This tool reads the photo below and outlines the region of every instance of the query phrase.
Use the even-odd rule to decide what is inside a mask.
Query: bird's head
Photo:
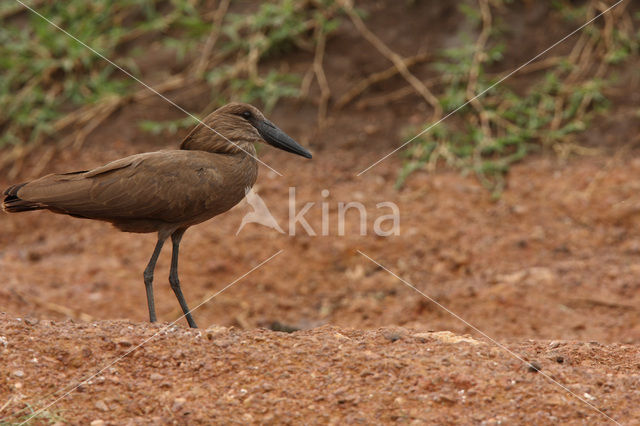
[[[230,103],[219,108],[204,119],[206,126],[198,125],[182,143],[182,149],[194,149],[188,146],[190,139],[194,142],[203,138],[202,132],[208,132],[208,138],[223,135],[226,143],[230,140],[233,144],[228,149],[233,150],[235,144],[241,146],[246,143],[266,143],[277,148],[308,158],[312,158],[312,154],[266,118],[259,109],[251,105],[243,103]],[[207,126],[217,131],[218,135],[211,131]]]

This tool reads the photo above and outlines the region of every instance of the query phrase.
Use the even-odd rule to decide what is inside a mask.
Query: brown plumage
[[[48,175],[36,180],[9,187],[4,193],[3,209],[10,213],[44,209],[76,217],[94,219],[110,222],[122,231],[143,233],[158,232],[158,242],[144,274],[150,320],[156,322],[152,283],[155,264],[164,242],[171,235],[173,250],[169,281],[191,327],[197,327],[182,294],[177,272],[179,243],[187,227],[207,220],[228,210],[242,200],[246,189],[252,187],[256,180],[258,171],[254,143],[264,142],[279,148],[311,159],[311,154],[265,118],[257,108],[246,104],[232,103],[218,109],[203,120],[206,125],[198,124],[182,142],[179,150],[173,150],[143,153],[117,160],[92,170]]]

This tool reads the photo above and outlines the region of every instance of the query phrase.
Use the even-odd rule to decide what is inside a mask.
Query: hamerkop
[[[191,328],[197,328],[182,293],[178,276],[179,245],[185,231],[189,227],[207,220],[230,209],[244,198],[246,189],[252,187],[256,180],[258,168],[254,143],[265,142],[277,148],[309,158],[311,154],[271,122],[255,107],[247,104],[231,103],[216,110],[203,120],[206,125],[198,124],[181,143],[180,149],[137,154],[111,162],[95,169],[61,174],[50,174],[39,179],[12,186],[4,192],[3,210],[9,213],[46,209],[55,213],[110,222],[122,231],[138,233],[157,232],[158,240],[150,260],[143,274],[146,291],[150,322],[156,322],[152,282],[155,266],[165,240],[170,236],[173,246],[169,282]]]

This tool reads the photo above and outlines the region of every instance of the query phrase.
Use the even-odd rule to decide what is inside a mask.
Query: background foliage
[[[486,187],[498,195],[504,185],[504,176],[514,162],[547,147],[563,155],[584,151],[575,140],[575,135],[588,129],[592,118],[608,109],[606,89],[615,83],[617,67],[638,53],[637,17],[623,10],[615,26],[611,13],[581,31],[570,55],[559,56],[547,55],[521,72],[541,71],[525,90],[512,90],[507,82],[492,88],[480,99],[473,99],[511,71],[503,65],[513,30],[505,17],[516,2],[501,0],[462,0],[458,6],[466,22],[460,24],[460,45],[440,51],[430,65],[438,75],[429,88],[408,71],[409,59],[404,61],[366,28],[366,17],[347,2],[330,0],[279,0],[263,3],[249,13],[229,12],[230,0],[216,1],[216,8],[201,0],[111,0],[48,2],[34,0],[29,3],[49,19],[141,79],[148,79],[139,60],[146,47],[159,45],[175,55],[176,65],[161,82],[149,82],[161,93],[202,84],[211,92],[211,103],[199,113],[203,115],[231,99],[257,103],[269,112],[280,99],[307,97],[311,80],[316,79],[322,91],[319,107],[319,124],[331,113],[332,107],[342,108],[368,87],[366,80],[334,103],[322,65],[326,39],[349,21],[397,68],[390,74],[400,73],[435,112],[421,126],[405,126],[397,143],[410,138],[471,99],[470,103],[455,113],[458,119],[443,121],[410,144],[398,180],[399,187],[411,172],[424,168],[433,170],[442,163],[476,174]],[[153,96],[105,61],[33,13],[24,14],[20,3],[3,2],[0,7],[0,104],[0,148],[34,146],[50,138],[80,146],[85,137],[121,106]],[[553,0],[554,11],[574,29],[604,10],[607,5],[597,1],[576,2]],[[314,54],[314,66],[304,75],[286,70],[260,66],[264,62],[296,51],[308,51]],[[169,121],[140,121],[139,128],[152,133],[173,132],[194,124],[192,117]],[[7,154],[5,162],[15,157]]]

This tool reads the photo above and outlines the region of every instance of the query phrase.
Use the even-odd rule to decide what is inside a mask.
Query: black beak
[[[256,124],[255,126],[259,133],[266,142],[271,145],[282,150],[289,152],[308,158],[313,158],[310,152],[300,145],[293,139],[272,123],[266,119],[263,121]]]

